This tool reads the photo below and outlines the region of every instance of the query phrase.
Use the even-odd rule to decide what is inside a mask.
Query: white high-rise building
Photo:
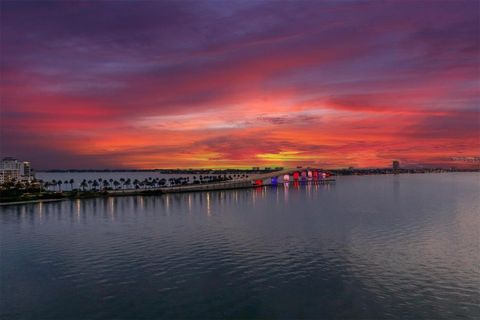
[[[33,178],[31,167],[29,162],[25,161],[21,162],[14,158],[8,157],[2,159],[0,163],[0,184],[10,181],[31,181]]]

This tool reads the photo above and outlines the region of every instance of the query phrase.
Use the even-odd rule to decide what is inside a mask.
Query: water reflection
[[[109,204],[108,202],[110,214],[112,221],[114,221],[115,217],[115,199],[114,197],[110,197],[109,200]]]
[[[289,182],[286,182],[282,185],[284,185],[284,200],[286,204],[288,202],[288,198],[289,186],[290,186]]]
[[[308,183],[307,185],[306,183],[306,194],[309,199],[313,198],[312,197],[312,183]]]
[[[398,200],[399,196],[400,188],[400,175],[393,175],[392,180],[393,178],[393,184],[392,182],[393,188],[393,194],[395,199]]]
[[[77,199],[70,201],[46,202],[36,204],[7,207],[9,212],[18,212],[18,217],[24,222],[28,219],[39,220],[50,217],[52,213],[56,215],[56,219],[62,220],[66,218],[69,211],[75,219],[71,222],[79,222],[81,217],[90,219],[98,215],[114,222],[117,215],[151,211],[155,211],[169,215],[180,210],[190,213],[197,212],[196,208],[204,206],[207,216],[212,216],[215,207],[224,211],[239,205],[249,205],[254,206],[259,201],[265,202],[273,197],[276,204],[280,207],[289,201],[289,191],[293,187],[296,193],[304,192],[307,199],[312,198],[314,193],[319,191],[319,186],[312,183],[304,184],[296,180],[292,183],[284,183],[273,186],[261,186],[251,189],[205,192],[178,194],[167,194],[160,196],[145,196],[115,197],[84,199]],[[329,185],[321,185],[322,189],[327,189]]]
[[[188,196],[188,203],[189,213],[191,213],[192,209],[192,196],[190,193]]]
[[[41,221],[43,217],[43,204],[41,201],[38,205],[38,211],[40,219]]]
[[[211,210],[210,197],[210,192],[208,192],[206,193],[207,209],[207,214],[210,218],[211,214]]]

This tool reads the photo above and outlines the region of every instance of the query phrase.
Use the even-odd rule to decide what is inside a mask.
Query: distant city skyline
[[[248,1],[142,1],[138,2],[118,1],[93,2],[87,1],[0,1],[0,82],[0,157],[10,156],[31,162],[34,169],[223,168],[317,166],[328,168],[353,167],[392,167],[392,161],[398,160],[401,167],[478,167],[480,162],[480,95],[479,91],[480,41],[480,1],[296,1],[292,2]]]

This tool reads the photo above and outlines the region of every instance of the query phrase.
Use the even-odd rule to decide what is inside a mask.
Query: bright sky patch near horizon
[[[167,168],[279,166],[313,165],[323,167],[364,167],[389,166],[395,158],[405,166],[473,166],[471,159],[480,155],[480,115],[479,71],[480,62],[479,1],[102,1],[2,1],[0,15],[1,47],[0,51],[1,91],[0,109],[1,155],[30,160],[35,168]]]

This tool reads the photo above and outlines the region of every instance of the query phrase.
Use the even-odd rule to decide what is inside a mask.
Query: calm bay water
[[[1,251],[0,262],[0,318],[58,319],[147,318],[410,318],[446,319],[459,318],[480,318],[480,204],[478,196],[480,189],[480,175],[472,173],[449,173],[417,175],[338,177],[336,185],[299,186],[157,196],[108,198],[1,207],[0,222]]]

